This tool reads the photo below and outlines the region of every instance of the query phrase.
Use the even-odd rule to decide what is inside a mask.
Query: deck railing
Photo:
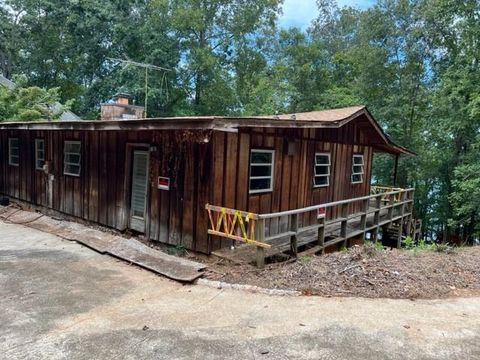
[[[403,190],[402,188],[394,187],[379,185],[372,185],[371,188],[371,194],[382,194],[382,201],[386,202],[390,202],[389,201],[390,196],[387,194],[395,191],[399,191]],[[399,193],[395,195],[396,201],[400,200],[399,199],[400,194]]]
[[[397,247],[400,247],[403,226],[407,227],[406,233],[410,233],[413,205],[413,199],[414,189],[396,189],[392,191],[379,192],[366,196],[343,200],[286,211],[264,214],[258,214],[206,204],[210,222],[208,234],[251,244],[257,247],[256,265],[263,268],[265,259],[265,250],[270,248],[276,239],[289,238],[291,255],[296,257],[298,253],[298,239],[306,233],[316,232],[316,245],[310,249],[311,253],[323,251],[328,246],[341,243],[346,247],[349,239],[360,237],[364,240],[366,232],[371,232],[375,241],[382,226],[397,223],[399,227],[397,242]],[[271,224],[281,222],[288,225],[283,227],[276,227],[278,231],[271,231],[267,226],[267,222]],[[336,229],[334,237],[329,236],[330,240],[325,241],[327,229]],[[317,220],[311,222],[312,218]]]

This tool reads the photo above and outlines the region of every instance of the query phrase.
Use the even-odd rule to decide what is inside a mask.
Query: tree
[[[181,46],[182,58],[179,68],[180,86],[186,91],[186,95],[192,102],[192,112],[196,114],[222,114],[236,112],[239,107],[234,85],[235,80],[234,63],[238,56],[242,56],[253,40],[263,29],[274,26],[279,7],[280,0],[245,1],[241,0],[230,1],[222,0],[179,0],[171,2],[172,10],[172,23]]]
[[[25,79],[20,78],[16,78],[17,85],[11,89],[6,87],[0,86],[0,121],[49,121],[57,119],[61,116],[64,111],[68,110],[71,105],[71,100],[67,104],[63,106],[59,104],[59,88],[46,89],[37,87],[24,87]]]

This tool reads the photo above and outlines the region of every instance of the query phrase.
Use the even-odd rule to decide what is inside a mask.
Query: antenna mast
[[[125,68],[129,66],[134,66],[142,68],[146,69],[145,70],[145,98],[144,102],[145,112],[145,116],[147,119],[147,114],[148,92],[148,69],[165,72],[169,72],[173,70],[166,68],[150,64],[143,63],[137,62],[131,60],[126,56],[127,59],[109,58],[108,59],[113,61],[120,62],[124,67]]]

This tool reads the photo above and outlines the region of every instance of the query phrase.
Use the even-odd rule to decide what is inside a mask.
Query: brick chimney
[[[113,97],[113,101],[111,102],[101,104],[101,120],[109,121],[116,120],[131,120],[144,118],[144,107],[130,104],[131,96],[126,93],[118,93]]]
[[[114,97],[113,99],[115,103],[125,105],[129,105],[131,98],[131,97],[129,94],[125,93],[117,93]]]

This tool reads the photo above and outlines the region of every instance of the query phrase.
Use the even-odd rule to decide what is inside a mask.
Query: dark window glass
[[[270,179],[250,179],[250,190],[259,190],[270,189]]]
[[[252,177],[263,176],[271,176],[271,166],[251,166],[251,172],[250,176]]]
[[[254,164],[262,163],[263,164],[271,164],[272,162],[272,153],[268,152],[252,152],[251,155],[251,163]]]

